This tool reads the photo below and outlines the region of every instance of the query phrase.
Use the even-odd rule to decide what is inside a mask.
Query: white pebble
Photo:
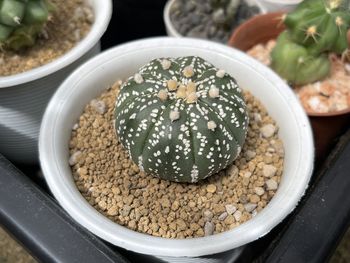
[[[275,131],[276,133],[276,128],[275,126],[271,124],[268,124],[264,126],[260,129],[260,131],[263,137],[268,138],[269,138],[274,135]]]
[[[93,99],[95,100],[92,100],[90,104],[96,112],[102,115],[103,114],[107,111],[107,108],[105,103],[104,102],[104,101]]]
[[[137,84],[141,84],[145,81],[144,80],[141,74],[137,73],[134,75],[134,80]]]
[[[256,209],[251,213],[253,218],[254,217],[258,214],[256,213],[258,213]]]
[[[180,118],[180,114],[179,111],[175,110],[171,111],[169,116],[171,121],[175,121],[179,119]]]
[[[248,172],[244,172],[243,177],[246,178],[250,178],[252,174],[251,172],[247,171]]]
[[[242,215],[242,214],[238,209],[233,215],[236,221],[239,222]]]
[[[213,121],[209,121],[207,124],[208,129],[211,130],[215,130],[215,129],[217,126],[215,122]]]
[[[70,156],[69,160],[69,164],[72,166],[78,163],[79,159],[79,158],[82,153],[81,151],[78,151],[74,153]]]
[[[258,196],[262,196],[265,192],[265,190],[261,187],[256,187],[255,186],[254,191]]]
[[[171,62],[169,60],[165,59],[164,58],[161,62],[161,67],[162,65],[163,70],[168,70],[171,66]]]
[[[255,122],[256,122],[260,123],[262,120],[262,118],[260,114],[258,113],[254,113],[253,115]]]
[[[218,218],[218,220],[223,221],[227,218],[228,214],[227,212],[223,212]]]
[[[72,128],[73,131],[74,129],[74,131],[78,129],[79,128],[79,124],[77,123],[75,123]]]
[[[219,78],[223,78],[224,77],[226,72],[224,71],[226,70],[220,69],[216,72],[216,76]]]
[[[220,97],[219,96],[219,89],[214,85],[212,85],[209,90],[208,95],[209,93],[209,97],[214,98]]]
[[[263,175],[266,177],[270,178],[274,176],[275,176],[276,172],[277,172],[277,168],[275,166],[271,165],[264,165],[263,168]]]
[[[254,157],[255,159],[256,153],[256,152],[249,150],[248,149],[245,153],[245,157],[249,160],[253,159]]]
[[[279,187],[278,186],[277,182],[273,179],[270,179],[265,182],[267,187],[267,190],[275,190]]]
[[[344,67],[347,73],[350,73],[350,64],[348,63],[346,63]]]
[[[207,236],[213,235],[214,231],[214,224],[211,222],[206,222],[204,228],[204,235]]]
[[[225,207],[227,214],[231,215],[235,213],[237,210],[237,209],[234,205],[230,204],[226,205],[225,206]]]
[[[257,204],[249,203],[248,203],[244,205],[246,211],[250,213],[251,212],[257,207]]]

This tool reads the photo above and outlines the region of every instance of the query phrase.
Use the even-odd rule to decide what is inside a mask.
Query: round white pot
[[[176,29],[173,24],[170,17],[170,13],[173,5],[177,0],[168,0],[168,1],[165,6],[163,13],[163,18],[168,36],[175,37],[183,37]],[[261,15],[262,14],[266,13],[266,9],[265,8],[260,2],[262,0],[245,0],[248,4],[249,5],[257,6],[260,10]]]
[[[296,6],[303,0],[260,0],[262,5],[265,7],[268,12],[283,11],[287,11],[287,12],[291,11],[296,8]]]
[[[117,246],[143,254],[176,257],[194,257],[219,253],[233,249],[255,240],[266,234],[289,214],[295,207],[307,188],[313,167],[314,148],[312,135],[308,119],[302,107],[292,90],[271,70],[245,54],[227,46],[204,40],[185,38],[154,38],[132,42],[109,50],[94,58],[77,69],[60,87],[49,104],[44,116],[40,132],[39,147],[41,165],[46,180],[54,196],[65,210],[80,224],[101,238]],[[96,210],[83,198],[75,185],[68,161],[69,157],[68,145],[72,128],[83,111],[85,105],[120,78],[125,79],[135,73],[138,68],[154,58],[187,56],[198,55],[211,62],[217,67],[225,70],[237,79],[240,86],[250,91],[263,102],[269,113],[276,121],[279,127],[279,136],[283,140],[285,148],[285,167],[279,188],[275,196],[265,209],[249,221],[232,230],[211,236],[184,240],[155,237],[130,230],[111,221]]]
[[[111,0],[88,0],[94,11],[95,21],[88,35],[71,50],[61,57],[50,63],[23,73],[4,77],[0,77],[0,152],[12,161],[23,163],[33,163],[38,162],[38,138],[41,120],[46,107],[51,97],[58,87],[67,76],[82,63],[100,52],[100,48],[99,41],[106,29],[110,20],[112,12],[112,4]]]

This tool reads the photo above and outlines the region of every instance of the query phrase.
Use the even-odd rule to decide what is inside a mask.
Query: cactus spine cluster
[[[177,182],[187,182],[194,183],[222,170],[238,156],[245,140],[248,123],[248,115],[242,93],[235,80],[228,74],[199,57],[188,57],[155,59],[143,67],[123,85],[118,96],[115,113],[115,126],[119,139],[135,163],[145,172],[160,178]]]
[[[294,85],[302,85],[324,79],[330,72],[330,62],[327,54],[331,52],[341,54],[347,50],[348,45],[347,34],[350,24],[349,0],[304,0],[295,10],[284,17],[284,23],[287,28],[278,38],[276,46],[273,50],[271,55],[272,61],[271,66],[278,74],[289,82]]]
[[[15,50],[19,50],[23,48],[33,46],[39,33],[41,32],[45,24],[48,21],[50,13],[54,10],[53,5],[46,0],[0,0],[0,44],[2,47]]]

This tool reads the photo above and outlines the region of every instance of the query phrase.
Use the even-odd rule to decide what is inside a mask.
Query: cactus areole
[[[350,19],[349,0],[304,0],[295,10],[287,15],[284,20],[287,30],[281,34],[277,41],[277,43],[271,54],[272,61],[271,66],[276,72],[291,83],[298,85],[302,85],[314,82],[322,79],[328,76],[331,69],[328,55],[329,51],[340,55],[348,49],[347,32],[350,26]]]
[[[48,0],[0,0],[0,46],[8,49],[19,50],[23,48],[33,46],[37,37],[42,31],[45,24],[48,21],[50,12],[55,8],[50,4]]]
[[[123,84],[118,97],[115,112],[116,124],[116,131],[123,146],[127,149],[132,160],[138,165],[141,170],[160,178],[177,182],[187,182],[194,183],[211,175],[223,169],[233,161],[239,155],[246,136],[248,121],[246,106],[240,89],[234,79],[223,70],[218,69],[200,57],[187,57],[154,59],[143,67]]]

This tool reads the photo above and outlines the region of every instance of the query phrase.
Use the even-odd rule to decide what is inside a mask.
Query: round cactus
[[[294,11],[290,13],[284,18],[284,22],[287,28],[287,32],[283,33],[278,39],[277,44],[272,53],[272,68],[284,78],[293,84],[299,85],[313,82],[324,78],[328,76],[330,72],[330,63],[327,57],[328,52],[333,52],[339,54],[343,53],[348,47],[347,34],[350,24],[349,0],[304,0]]]
[[[49,17],[50,12],[53,10],[53,6],[46,0],[0,0],[0,45],[6,48],[17,50],[34,45],[38,35],[42,30]]]
[[[156,59],[141,68],[138,73],[131,77],[123,84],[116,104],[115,119],[116,131],[123,146],[127,149],[132,160],[145,172],[163,179],[179,182],[196,182],[209,176],[223,169],[239,155],[246,136],[248,121],[248,117],[244,100],[240,89],[234,79],[223,70],[219,70],[201,58],[188,56],[190,57]]]

